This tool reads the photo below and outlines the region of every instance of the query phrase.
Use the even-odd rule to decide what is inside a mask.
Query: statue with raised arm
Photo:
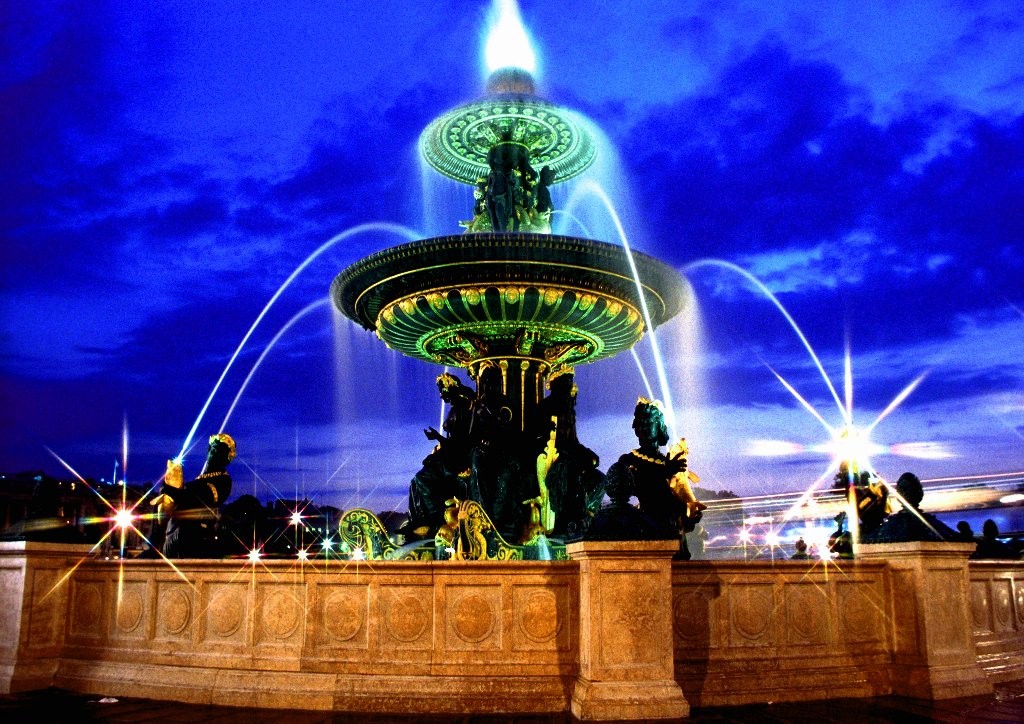
[[[474,399],[474,391],[448,372],[437,377],[436,383],[441,400],[451,407],[442,426],[443,434],[431,427],[424,430],[425,437],[437,443],[433,451],[423,460],[422,467],[412,479],[409,490],[409,521],[403,526],[407,540],[426,537],[433,534],[443,525],[446,500],[466,497],[466,483],[470,474],[471,431]]]
[[[167,470],[158,495],[151,501],[168,518],[162,553],[169,558],[199,558],[220,557],[221,551],[216,539],[216,531],[220,507],[231,493],[232,481],[226,468],[236,455],[235,441],[227,433],[219,433],[209,438],[207,457],[202,473],[195,479],[184,483],[182,466],[179,461],[168,461]]]

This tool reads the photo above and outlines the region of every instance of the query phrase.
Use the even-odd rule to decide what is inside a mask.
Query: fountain
[[[438,444],[412,479],[407,543],[392,538],[372,513],[358,508],[344,514],[339,533],[350,555],[333,556],[329,537],[318,559],[302,548],[295,559],[261,557],[258,548],[243,560],[100,559],[87,545],[0,541],[4,601],[0,624],[0,692],[64,689],[96,695],[279,709],[416,715],[567,714],[579,720],[678,720],[695,707],[886,695],[933,699],[992,694],[992,682],[1024,677],[1024,603],[1019,562],[967,560],[974,544],[925,541],[864,543],[856,560],[673,561],[679,543],[661,534],[685,498],[688,517],[696,501],[665,489],[667,472],[681,487],[684,440],[662,455],[669,433],[659,404],[640,399],[632,423],[640,445],[601,473],[576,435],[574,367],[626,351],[683,308],[685,287],[676,271],[627,247],[550,233],[549,187],[584,172],[598,154],[587,120],[538,98],[527,70],[498,67],[483,98],[442,115],[423,133],[420,148],[427,163],[441,174],[477,188],[477,203],[462,233],[412,241],[371,255],[340,272],[332,286],[332,301],[344,314],[405,355],[457,371],[438,375],[438,391],[450,412],[427,436]],[[351,235],[372,229],[407,235],[395,225],[364,225],[341,233],[316,249],[277,291],[231,357],[229,368],[272,303],[313,259]],[[641,491],[639,512],[627,513],[637,477],[660,482]],[[662,518],[661,529],[643,528],[644,503]],[[613,505],[595,510],[606,487]],[[187,450],[209,400],[181,448]],[[906,480],[901,495],[919,502]],[[279,334],[320,303],[300,311]]]
[[[427,433],[440,444],[410,487],[410,522],[402,534],[411,542],[402,549],[367,510],[350,511],[341,522],[348,544],[375,556],[424,559],[449,557],[533,559],[564,556],[564,540],[582,537],[603,496],[603,476],[595,470],[598,459],[576,440],[574,367],[623,353],[683,308],[685,284],[678,272],[648,255],[631,252],[627,246],[552,233],[550,187],[586,172],[599,152],[589,120],[538,97],[532,75],[524,68],[505,66],[491,72],[483,97],[442,114],[424,129],[418,145],[423,159],[436,172],[474,188],[475,206],[461,233],[418,240],[376,252],[341,271],[330,286],[333,302],[345,316],[377,335],[388,347],[426,362],[467,371],[475,391],[450,374],[438,378],[442,399],[454,406],[445,435]],[[446,515],[465,522],[458,536],[445,524],[446,508],[461,507]],[[560,490],[548,492],[547,477],[559,478]],[[558,378],[570,381],[563,393],[553,389]]]

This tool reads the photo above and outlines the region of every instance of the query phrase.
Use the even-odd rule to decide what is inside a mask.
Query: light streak
[[[578,186],[573,195],[591,194],[601,201],[615,228],[626,256],[637,291],[639,303],[648,334],[650,346],[654,360],[667,422],[673,439],[679,438],[676,432],[676,419],[668,379],[644,290],[625,229],[610,199],[602,187],[592,180],[583,180]]]
[[[389,232],[407,237],[410,241],[418,238],[418,234],[407,227],[387,222],[369,222],[350,228],[334,236],[315,250],[292,272],[271,297],[244,336],[228,362],[199,413],[182,446],[179,458],[183,456],[220,386],[247,342],[275,302],[285,291],[296,277],[318,257],[336,244],[352,236],[371,231]]]
[[[226,427],[228,422],[234,410],[253,377],[266,357],[271,351],[282,336],[295,324],[308,314],[318,308],[329,304],[331,300],[327,298],[323,298],[309,304],[293,316],[277,333],[265,347],[256,361],[237,392],[223,420],[218,429],[222,432]]]

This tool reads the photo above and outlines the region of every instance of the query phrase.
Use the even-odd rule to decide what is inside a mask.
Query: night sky
[[[842,401],[848,349],[855,425],[870,426],[909,385],[913,391],[871,431],[874,468],[891,482],[907,469],[925,478],[1022,470],[1024,463],[1024,25],[1018,2],[663,3],[523,2],[519,8],[537,54],[539,94],[588,116],[607,136],[591,173],[554,189],[557,209],[571,204],[593,237],[618,242],[608,212],[580,189],[600,187],[611,197],[632,245],[681,270],[693,289],[686,312],[657,331],[677,419],[703,487],[752,494],[801,490],[827,471],[832,459],[821,447],[843,416],[807,349],[778,306],[739,269],[759,280],[798,325]],[[437,115],[484,93],[483,49],[492,9],[488,2],[90,2],[8,2],[0,12],[0,250],[0,473],[39,469],[67,477],[57,455],[82,476],[111,479],[127,436],[127,479],[153,481],[182,446],[234,351],[286,280],[332,237],[366,223],[400,224],[423,236],[458,232],[473,203],[468,189],[422,169],[415,146],[421,130]],[[258,362],[224,429],[238,440],[234,490],[263,498],[309,496],[338,507],[405,508],[408,481],[432,447],[421,431],[440,422],[434,379],[444,368],[402,358],[334,312],[325,300],[338,271],[373,251],[407,241],[403,234],[375,227],[332,244],[308,262],[265,312],[197,426],[185,476],[199,474],[205,446]],[[577,369],[580,438],[609,464],[636,444],[629,427],[636,396],[648,394],[640,367],[661,398],[649,338],[631,354]],[[563,231],[586,236],[566,214]],[[780,377],[823,417],[817,420]]]

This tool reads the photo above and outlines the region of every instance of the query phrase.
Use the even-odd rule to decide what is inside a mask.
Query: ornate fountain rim
[[[555,182],[563,182],[580,174],[592,164],[596,155],[595,135],[586,119],[573,111],[553,105],[536,97],[495,95],[454,108],[430,123],[421,134],[419,144],[421,155],[431,167],[449,178],[472,185],[490,173],[486,155],[503,131],[519,135],[517,141],[529,149],[532,164],[538,168],[547,165],[555,172]]]
[[[679,272],[646,254],[632,252],[640,284],[634,280],[627,251],[619,245],[573,237],[526,233],[488,233],[438,237],[404,244],[377,252],[344,269],[333,281],[330,293],[337,308],[365,328],[374,331],[390,346],[408,355],[433,362],[465,366],[487,354],[472,339],[488,328],[511,345],[518,330],[539,331],[548,345],[575,346],[564,351],[573,364],[594,361],[628,349],[641,338],[646,327],[642,314],[641,293],[655,327],[678,313],[685,297],[685,284]],[[524,356],[552,362],[551,353],[530,352],[528,348],[504,356]],[[460,345],[469,355],[459,362],[448,353]],[[449,339],[439,347],[436,341],[447,334]]]

